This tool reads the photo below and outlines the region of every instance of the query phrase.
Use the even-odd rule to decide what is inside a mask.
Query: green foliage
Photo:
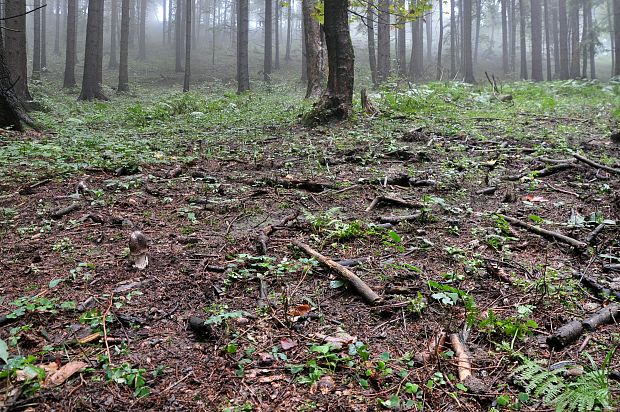
[[[599,369],[590,357],[592,370],[578,377],[572,382],[561,376],[565,369],[561,368],[551,371],[544,368],[538,363],[520,354],[516,354],[522,363],[511,374],[517,384],[523,386],[528,395],[541,399],[545,404],[554,406],[557,412],[568,412],[572,411],[585,412],[598,410],[603,411],[612,411],[614,406],[612,402],[610,385],[608,377],[608,366],[614,351],[610,350]]]
[[[489,310],[486,318],[480,321],[479,326],[482,330],[489,334],[501,334],[511,338],[517,338],[522,341],[527,336],[531,336],[533,333],[533,329],[538,327],[538,325],[534,320],[526,319],[521,315],[514,317],[498,318],[492,310]]]
[[[146,381],[144,377],[146,370],[142,368],[134,368],[129,363],[125,362],[118,366],[114,367],[106,363],[103,368],[106,373],[107,380],[120,384],[123,384],[128,386],[134,390],[134,396],[140,398],[148,396],[150,393],[150,388],[146,385]]]

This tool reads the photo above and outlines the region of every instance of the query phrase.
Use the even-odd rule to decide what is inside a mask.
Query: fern
[[[536,362],[519,353],[514,354],[520,359],[521,363],[511,374],[515,382],[523,387],[528,394],[540,399],[547,405],[554,405],[556,412],[587,412],[597,410],[603,411],[612,410],[612,404],[607,367],[613,355],[613,349],[607,355],[603,363],[599,369],[590,356],[593,369],[571,382],[560,375],[566,370],[562,368],[552,371],[548,370]]]

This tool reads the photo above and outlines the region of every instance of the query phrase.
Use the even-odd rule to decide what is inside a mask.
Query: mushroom
[[[133,267],[140,269],[145,269],[148,265],[149,261],[147,252],[148,252],[147,238],[142,232],[138,231],[134,231],[130,236],[129,243],[129,248],[130,252],[129,257]]]

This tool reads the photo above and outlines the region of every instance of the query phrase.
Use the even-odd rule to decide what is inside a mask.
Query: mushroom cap
[[[141,255],[146,253],[148,249],[147,238],[141,231],[135,231],[130,235],[129,242],[130,255],[133,256]]]

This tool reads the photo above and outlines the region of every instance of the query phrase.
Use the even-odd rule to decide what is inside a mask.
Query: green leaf
[[[405,385],[405,391],[409,394],[415,394],[417,393],[419,389],[419,385],[409,382],[408,381]]]
[[[345,284],[346,283],[342,280],[332,280],[331,282],[330,280],[329,287],[332,289],[337,289],[343,287]]]
[[[8,350],[8,346],[6,342],[2,339],[0,339],[0,359],[2,359],[6,365],[8,362],[9,355]]]
[[[54,288],[59,284],[65,280],[64,278],[57,278],[59,279],[54,279],[49,282],[49,289],[53,289]]]
[[[391,230],[386,234],[392,239],[392,241],[395,243],[400,243],[402,239],[401,238],[395,231]]]

